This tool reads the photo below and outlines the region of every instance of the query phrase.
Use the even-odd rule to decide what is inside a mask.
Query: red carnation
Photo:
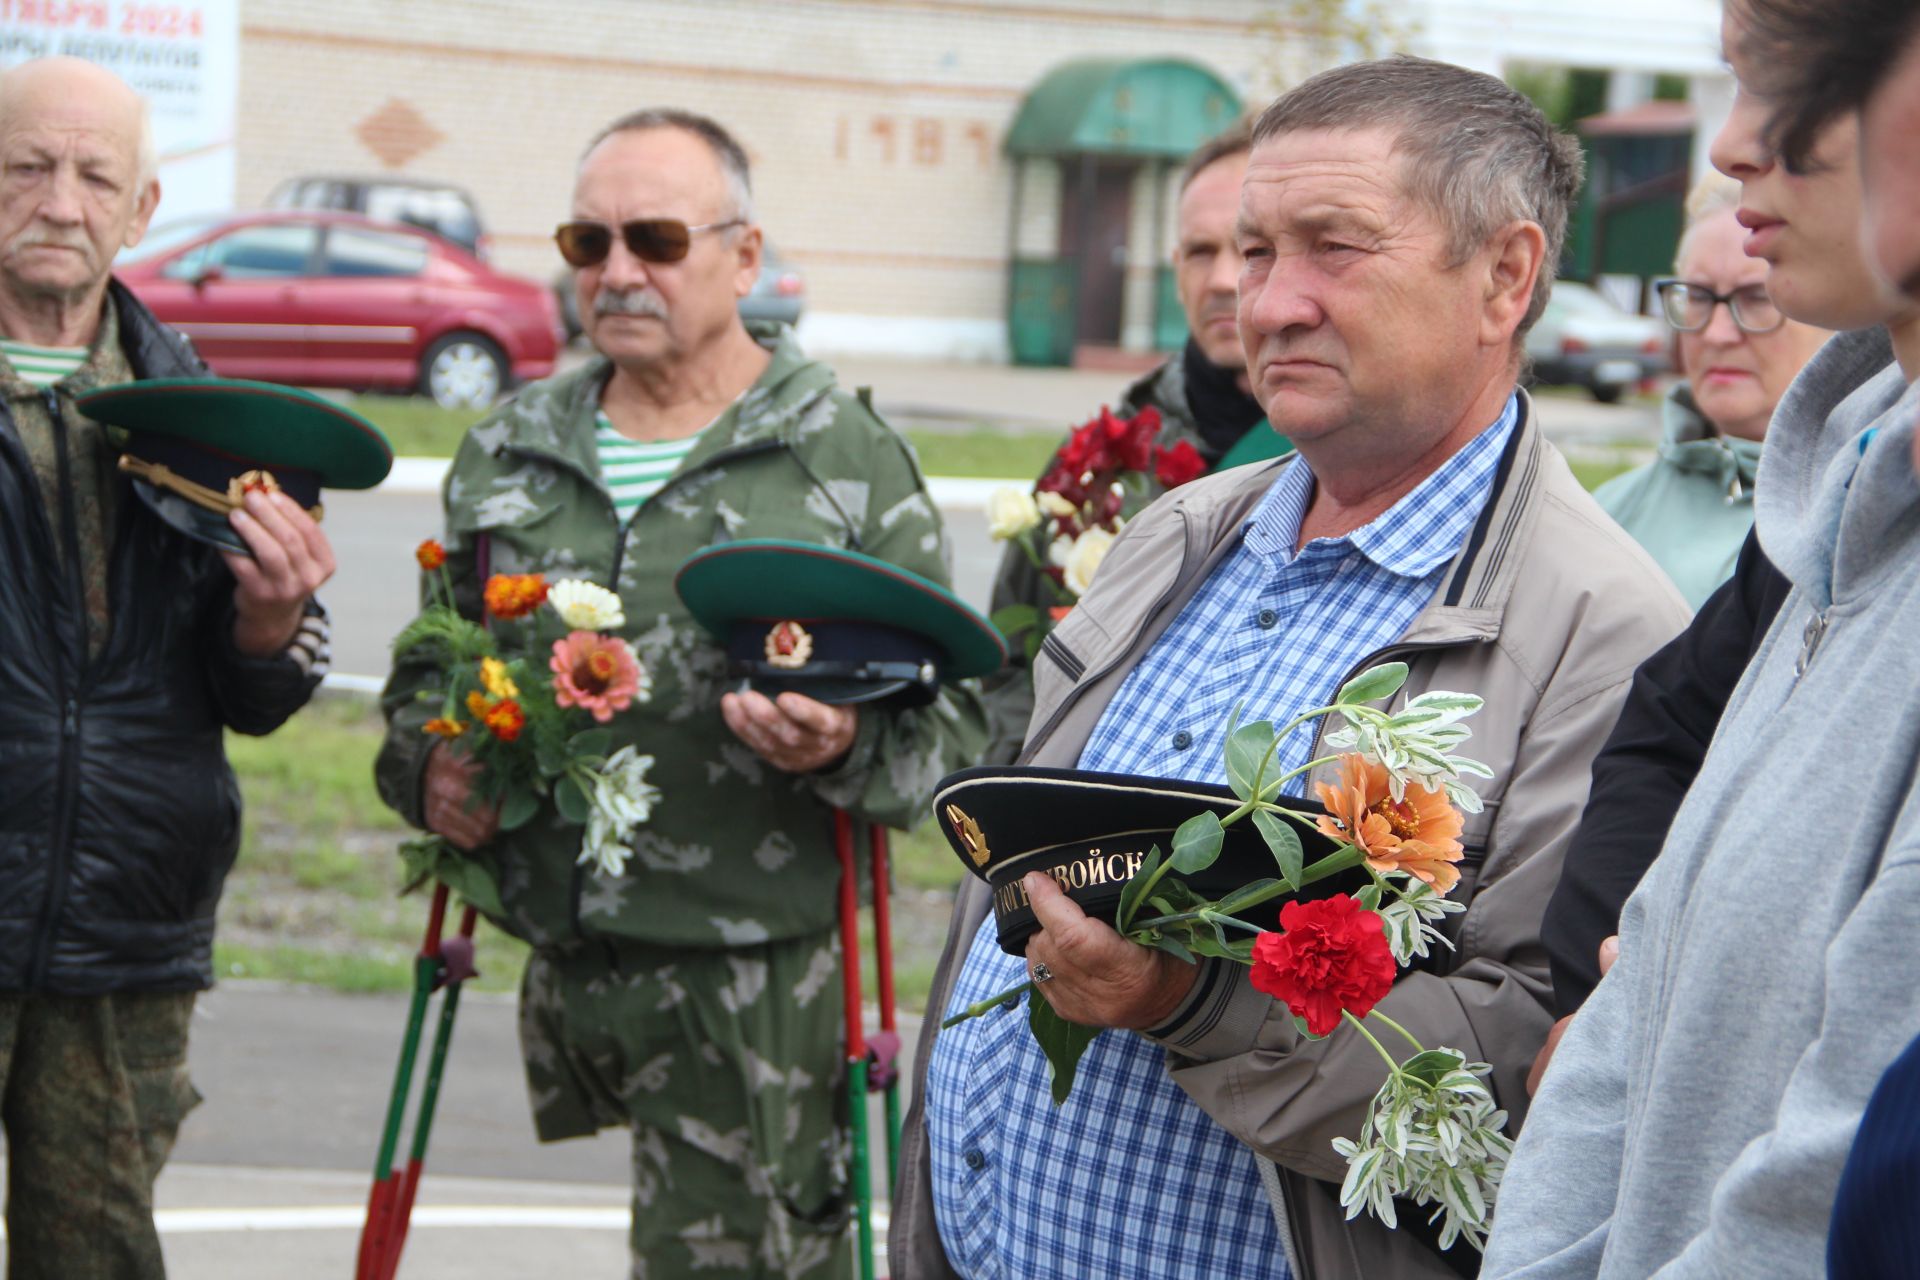
[[[1378,914],[1364,908],[1350,895],[1339,894],[1317,902],[1287,902],[1280,913],[1281,933],[1264,933],[1254,942],[1251,980],[1255,988],[1283,1001],[1294,1014],[1304,1019],[1312,1035],[1327,1035],[1339,1024],[1343,1010],[1363,1018],[1391,988],[1397,969]]]
[[[1156,477],[1163,486],[1169,489],[1180,486],[1198,477],[1206,471],[1206,464],[1204,459],[1189,441],[1183,440],[1168,449],[1155,449],[1154,465]]]
[[[1145,471],[1152,465],[1155,453],[1154,442],[1160,430],[1160,419],[1158,411],[1148,406],[1133,418],[1125,422],[1123,435],[1118,448],[1120,467],[1128,471]]]

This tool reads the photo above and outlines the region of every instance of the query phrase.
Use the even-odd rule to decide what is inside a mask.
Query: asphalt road
[[[189,1280],[346,1280],[350,1276],[408,1004],[402,996],[357,996],[229,980],[199,999],[191,1039],[190,1070],[206,1100],[189,1116],[156,1191],[157,1215],[170,1274]],[[546,1146],[534,1139],[521,1070],[512,996],[475,994],[462,999],[400,1280],[482,1280],[627,1274],[628,1143],[623,1130]],[[882,1196],[887,1185],[883,1118],[877,1096],[869,1110],[874,1185]],[[902,1016],[901,1027],[909,1052],[919,1029],[919,1019]],[[477,959],[487,963],[484,933]]]

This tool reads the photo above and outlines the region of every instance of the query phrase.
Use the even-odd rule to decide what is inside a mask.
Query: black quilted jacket
[[[99,656],[87,658],[84,608],[70,511],[51,521],[15,425],[0,404],[0,993],[96,994],[126,990],[191,990],[212,984],[211,949],[216,903],[239,844],[240,800],[223,748],[223,728],[259,735],[273,730],[305,702],[318,682],[291,659],[248,660],[231,645],[233,579],[216,552],[174,533],[123,487],[119,526],[110,561],[111,631]],[[115,284],[111,292],[127,357],[140,378],[207,375],[186,341]]]

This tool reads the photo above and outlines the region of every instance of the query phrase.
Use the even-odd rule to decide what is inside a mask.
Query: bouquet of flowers
[[[1044,637],[1046,624],[1064,613],[1083,594],[1126,519],[1154,496],[1155,483],[1164,491],[1203,475],[1208,465],[1191,443],[1183,440],[1166,449],[1155,442],[1163,423],[1158,410],[1148,405],[1131,418],[1117,417],[1104,406],[1097,417],[1075,429],[1031,493],[1008,486],[993,493],[988,506],[990,534],[997,541],[1016,541],[1052,588],[1056,603],[1048,610],[1027,603],[998,610],[991,620],[1008,636],[1026,631],[1029,659]]]
[[[622,873],[635,832],[662,797],[645,776],[655,761],[628,746],[613,751],[613,733],[605,727],[615,715],[650,697],[651,678],[626,642],[613,632],[625,623],[618,595],[589,581],[569,579],[549,584],[541,574],[493,575],[483,587],[487,626],[463,618],[455,606],[441,545],[431,540],[421,543],[415,557],[430,577],[429,605],[392,643],[396,658],[427,658],[440,672],[439,688],[419,695],[440,705],[423,729],[481,765],[477,798],[498,808],[501,831],[524,826],[549,798],[562,818],[584,828],[578,861],[609,877]],[[468,873],[463,856],[439,836],[428,836],[403,845],[402,857],[415,877],[446,880],[482,909],[498,915],[497,892]]]
[[[1463,721],[1483,705],[1478,696],[1440,691],[1418,694],[1392,714],[1370,705],[1397,693],[1408,675],[1404,663],[1369,668],[1341,689],[1331,705],[1306,712],[1279,730],[1264,722],[1230,726],[1224,754],[1229,785],[1242,803],[1223,818],[1209,810],[1182,823],[1165,852],[1153,847],[1121,895],[1115,927],[1130,940],[1191,962],[1204,955],[1248,965],[1251,984],[1286,1004],[1302,1037],[1319,1040],[1348,1023],[1380,1053],[1390,1069],[1357,1138],[1333,1143],[1349,1168],[1340,1197],[1350,1219],[1365,1209],[1393,1227],[1396,1197],[1434,1206],[1442,1249],[1461,1239],[1482,1249],[1511,1144],[1484,1080],[1492,1068],[1448,1047],[1429,1049],[1375,1006],[1390,990],[1400,968],[1450,943],[1437,925],[1465,906],[1446,897],[1457,882],[1463,812],[1479,812],[1482,803],[1462,775],[1492,776],[1485,765],[1452,753],[1470,734]],[[1069,1096],[1078,1059],[1099,1031],[1060,1020],[1030,982],[969,1007],[942,1024],[947,1027],[1029,994],[1029,1028],[1050,1062],[1055,1104]],[[1277,874],[1206,901],[1179,878],[1205,870],[1220,856],[1225,826],[1251,820],[1273,857]],[[1334,752],[1284,774],[1272,765],[1281,739],[1308,720],[1335,714],[1345,723],[1324,737]],[[1242,919],[1249,910],[1356,867],[1371,881],[1356,893],[1282,904],[1275,932]],[[1287,783],[1315,768],[1338,763],[1339,783],[1316,788],[1326,811],[1318,816],[1290,808],[1280,794]],[[1313,829],[1337,843],[1335,851],[1306,865],[1297,827]],[[1364,1025],[1370,1020],[1412,1047],[1402,1062]]]

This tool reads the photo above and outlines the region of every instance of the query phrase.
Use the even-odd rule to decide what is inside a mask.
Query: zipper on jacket
[[[76,757],[80,715],[76,692],[68,690],[63,693],[56,788],[47,890],[41,926],[37,931],[28,980],[29,990],[38,990],[45,981],[54,935],[63,912],[71,854],[72,825],[76,801]],[[60,523],[79,622],[76,640],[80,647],[77,663],[83,668],[89,663],[85,583],[80,558],[68,432],[55,392],[49,387],[42,393],[53,423],[60,493]]]
[[[1806,673],[1827,629],[1829,610],[1815,611],[1809,618],[1803,631],[1802,646],[1795,667],[1796,680]]]

